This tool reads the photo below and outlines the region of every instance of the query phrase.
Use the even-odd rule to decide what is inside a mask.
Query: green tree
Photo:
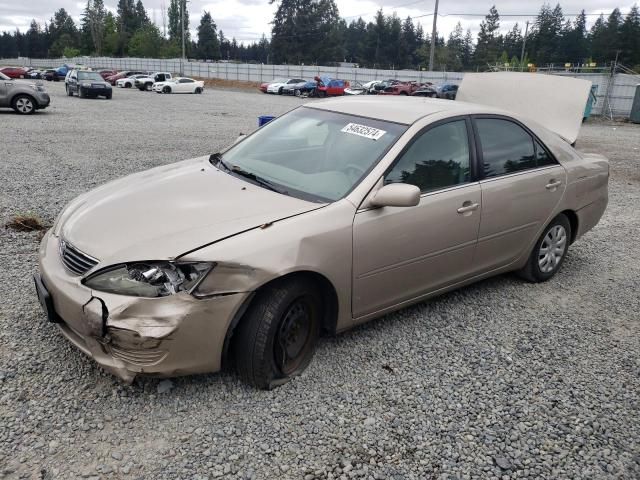
[[[583,63],[589,55],[589,47],[587,38],[586,21],[586,15],[584,10],[582,10],[573,23],[572,28],[567,31],[563,38],[564,49],[566,61],[573,63]]]
[[[164,40],[157,26],[152,23],[148,23],[136,31],[131,38],[129,42],[127,51],[130,56],[139,57],[156,57],[163,47]]]
[[[488,65],[496,62],[502,51],[501,45],[503,40],[499,33],[500,23],[500,18],[497,10],[494,4],[490,9],[489,13],[481,23],[477,39],[477,44],[475,49],[474,58],[475,63],[483,69]]]
[[[197,43],[197,54],[199,58],[206,59],[219,59],[221,56],[220,45],[217,34],[217,27],[209,12],[205,11],[202,16],[197,31],[198,40]]]
[[[597,62],[603,62],[606,60],[608,53],[608,48],[606,34],[607,27],[603,15],[600,15],[592,27],[589,34],[589,38],[591,46],[591,57]]]
[[[64,8],[61,8],[55,12],[49,28],[50,32],[50,39],[51,45],[49,48],[49,56],[58,57],[62,55],[65,48],[69,47],[76,48],[78,44],[78,31],[73,20]]]
[[[633,67],[637,66],[640,67],[640,12],[637,4],[634,4],[625,19],[620,29],[620,46],[621,50],[620,57],[620,61]]]

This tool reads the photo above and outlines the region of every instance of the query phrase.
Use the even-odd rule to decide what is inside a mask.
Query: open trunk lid
[[[564,76],[513,72],[492,72],[488,73],[466,73],[457,92],[456,100],[494,107],[509,111],[532,119],[559,135],[571,144],[575,142],[578,136],[586,104],[590,94],[591,82]]]

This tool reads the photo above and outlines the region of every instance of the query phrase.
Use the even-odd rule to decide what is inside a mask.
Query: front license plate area
[[[34,281],[38,298],[41,305],[43,309],[47,316],[48,321],[54,323],[59,323],[58,315],[55,312],[52,298],[45,286],[40,275],[36,274],[34,277]]]

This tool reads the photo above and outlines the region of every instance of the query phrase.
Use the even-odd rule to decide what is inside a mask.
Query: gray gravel
[[[444,478],[640,478],[640,238],[640,126],[593,121],[584,125],[578,148],[607,154],[612,162],[610,209],[597,228],[572,247],[561,272],[547,284],[529,285],[510,275],[498,277],[390,315],[332,339],[324,339],[306,374],[272,392],[254,391],[227,373],[161,380],[145,379],[124,387],[70,345],[45,321],[35,297],[30,276],[36,269],[37,234],[0,230],[0,477],[61,479],[80,478],[202,479],[207,478],[303,479],[326,478],[421,479]],[[281,114],[301,101],[249,92],[209,90],[202,96],[171,96],[116,90],[112,101],[66,98],[61,84],[49,85],[54,100],[51,108],[30,118],[0,112],[0,219],[3,224],[14,214],[32,210],[50,224],[65,201],[107,180],[146,168],[212,152],[253,128],[259,114]]]

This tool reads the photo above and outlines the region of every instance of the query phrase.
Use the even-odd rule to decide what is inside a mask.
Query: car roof
[[[371,118],[406,124],[412,124],[424,117],[441,112],[448,112],[451,116],[477,113],[511,115],[509,112],[500,109],[463,102],[448,100],[419,97],[387,96],[365,96],[341,97],[305,104],[306,107]]]

